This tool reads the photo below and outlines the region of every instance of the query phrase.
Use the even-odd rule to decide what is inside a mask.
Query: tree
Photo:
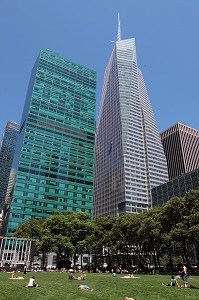
[[[135,254],[136,251],[137,253],[139,241],[138,232],[140,225],[140,215],[137,215],[133,214],[131,215],[126,215],[116,218],[114,224],[113,223],[112,236],[112,240],[113,244],[111,248],[113,252],[117,254],[118,262],[119,265],[120,263],[119,259],[121,255],[122,253],[123,259],[125,255],[126,257],[126,265],[132,265],[132,254],[136,255]]]
[[[95,260],[95,266],[97,267],[98,264],[96,260],[100,255],[100,260],[102,260],[106,257],[108,261],[109,264],[112,264],[111,259],[110,250],[114,243],[112,232],[112,230],[114,223],[116,219],[115,217],[107,216],[108,217],[104,217],[96,218],[92,223],[93,228],[92,235],[92,240],[93,240],[92,244],[92,248],[95,252],[96,253]],[[98,263],[105,263],[105,261],[101,261]]]
[[[96,256],[95,264],[98,264],[97,259],[101,260],[100,265],[105,257],[109,263],[110,268],[113,264],[113,258],[116,257],[119,265],[121,256],[126,259],[127,263],[131,264],[131,259],[135,254],[145,259],[152,255],[156,267],[160,265],[159,258],[168,255],[170,270],[173,270],[173,258],[178,255],[188,264],[196,256],[199,264],[199,190],[188,192],[183,198],[175,197],[160,207],[157,207],[143,214],[135,214],[118,217],[102,217],[90,222],[88,214],[81,212],[76,213],[72,211],[68,211],[64,214],[58,212],[54,215],[44,220],[30,219],[26,222],[19,225],[14,235],[18,237],[37,239],[36,248],[38,253],[42,253],[44,263],[47,253],[53,251],[57,253],[58,266],[66,259],[73,257],[75,262],[77,255],[82,255],[85,250],[89,253],[94,252]]]
[[[70,258],[74,251],[74,248],[70,241],[68,237],[61,235],[63,234],[52,235],[49,230],[44,230],[43,233],[42,237],[39,239],[38,244],[38,249],[42,254],[43,269],[45,266],[44,267],[46,256],[46,255],[51,252],[55,252],[57,256],[57,268],[61,268],[62,266],[66,264],[66,259],[67,261],[69,257]]]
[[[183,197],[174,197],[163,206],[161,208],[160,214],[159,216],[162,228],[163,245],[168,254],[169,258],[171,264],[173,260],[173,256],[179,254],[182,256],[182,260],[188,264],[190,263],[190,258],[195,248],[197,253],[199,253],[198,244],[198,236],[199,216],[198,214],[199,210],[199,191],[190,191]],[[199,255],[196,256],[199,257]]]
[[[199,190],[192,190],[185,194],[184,198],[186,210],[184,217],[184,220],[185,228],[187,228],[187,233],[186,231],[187,236],[187,240],[188,246],[190,251],[193,250],[193,254],[192,255],[194,260],[194,256],[196,255],[197,261],[199,266],[199,216]]]
[[[20,238],[26,238],[30,239],[30,238],[34,239],[38,239],[41,235],[42,233],[41,229],[45,220],[43,219],[30,218],[27,222],[24,222],[20,224],[14,233],[14,236]]]
[[[60,257],[62,261],[67,256],[73,256],[74,264],[76,263],[76,257],[77,253],[82,254],[84,250],[82,246],[87,244],[83,242],[91,232],[91,224],[89,221],[89,215],[83,212],[78,212],[76,213],[71,211],[67,211],[66,214],[61,214],[63,213],[58,212],[54,215],[46,219],[46,222],[44,222],[44,226],[49,232],[49,236],[52,236],[52,240],[57,250],[58,249],[66,249],[62,253],[58,253],[58,260]],[[58,236],[63,243],[62,247],[58,241],[57,236]]]
[[[153,258],[153,262],[155,266],[155,270],[160,264],[160,260],[159,262],[160,254],[160,250],[162,238],[161,235],[161,228],[162,230],[161,224],[159,220],[159,214],[162,208],[156,207],[147,212],[140,215],[141,220],[140,227],[138,231],[139,241],[139,247],[143,256],[145,257],[146,262],[149,262],[151,257]]]

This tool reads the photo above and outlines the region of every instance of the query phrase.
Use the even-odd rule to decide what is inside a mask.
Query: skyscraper
[[[64,212],[68,210],[88,212],[92,217],[93,197],[93,173],[95,122],[96,80],[96,72],[65,59],[53,52],[43,49],[40,53],[32,72],[22,117],[19,137],[13,165],[13,169],[16,173],[16,177],[9,217],[7,234],[11,235],[18,225],[32,217],[39,218],[45,218],[51,215],[56,211]]]
[[[94,190],[94,217],[111,215],[115,216],[132,213],[138,213],[146,211],[151,207],[151,188],[167,181],[168,179],[166,160],[150,102],[147,92],[142,74],[137,65],[135,39],[121,40],[120,21],[118,16],[118,32],[117,39],[105,72],[98,123],[98,127],[96,132],[95,153]]]
[[[17,138],[19,130],[19,125],[12,121],[9,121],[6,126],[0,145],[0,213],[3,208],[7,190],[9,178],[10,173],[12,165]]]
[[[186,125],[178,122],[160,134],[163,146],[167,161],[169,178],[170,180],[183,174],[194,170],[199,168],[199,131]]]

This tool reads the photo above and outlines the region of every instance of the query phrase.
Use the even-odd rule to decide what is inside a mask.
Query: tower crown
[[[121,31],[120,20],[120,16],[118,12],[118,28],[117,37],[117,41],[121,41]]]

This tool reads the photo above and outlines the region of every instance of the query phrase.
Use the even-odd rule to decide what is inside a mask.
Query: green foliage
[[[199,263],[199,190],[191,191],[183,197],[174,197],[163,206],[154,208],[143,214],[135,214],[116,217],[111,216],[98,218],[89,223],[89,215],[83,212],[76,213],[72,211],[68,211],[64,214],[58,212],[54,215],[44,220],[30,219],[28,222],[20,224],[14,236],[29,238],[37,238],[37,252],[42,253],[44,257],[48,252],[53,251],[57,252],[57,257],[61,260],[65,258],[74,256],[77,254],[81,254],[86,250],[89,254],[93,251],[99,255],[106,254],[111,262],[110,256],[122,253],[128,257],[131,252],[133,245],[137,255],[153,256],[155,265],[160,265],[160,257],[167,255],[171,271],[175,255],[181,256],[183,261],[189,263],[192,258],[196,256]]]
[[[81,253],[85,250],[88,245],[88,241],[85,239],[92,233],[92,226],[90,221],[89,223],[89,215],[83,212],[76,213],[69,211],[64,214],[57,212],[52,216],[44,220],[30,219],[28,222],[20,224],[15,233],[15,236],[19,237],[32,238],[37,238],[36,249],[37,254],[41,253],[44,261],[47,253],[52,252],[56,252],[58,262],[67,258],[71,257],[77,253]]]
[[[198,211],[199,213],[199,191],[189,191],[185,196],[181,198],[177,197],[173,198],[164,205],[161,209],[159,218],[161,225],[162,223],[163,241],[162,248],[167,251],[171,261],[173,257],[177,253],[182,256],[182,260],[186,261],[188,265],[190,262],[190,258],[194,256],[193,250],[193,246],[197,240],[197,231],[199,224]]]
[[[115,253],[117,249],[121,251],[121,252],[126,253],[128,254],[129,250],[129,245],[133,245],[135,246],[139,244],[139,239],[138,232],[141,224],[141,220],[139,215],[127,215],[116,218],[118,219],[114,222],[113,231],[112,229],[113,237],[113,250],[115,247]]]
[[[15,237],[22,238],[31,238],[36,239],[40,238],[42,234],[42,230],[41,229],[43,225],[44,221],[43,219],[38,219],[32,218],[25,222],[21,223],[18,227],[14,234]]]
[[[115,222],[116,218],[109,216],[108,217],[104,217],[98,218],[93,221],[93,238],[95,239],[96,245],[97,247],[101,247],[105,246],[110,247],[112,244],[113,243],[112,238],[112,229]]]

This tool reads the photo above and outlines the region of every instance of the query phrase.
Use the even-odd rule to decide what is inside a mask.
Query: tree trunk
[[[42,254],[42,265],[41,266],[43,270],[44,270],[46,266],[45,267],[46,258],[46,254],[45,250]]]
[[[157,253],[154,248],[153,254],[153,258],[154,262],[155,270],[157,270],[157,257],[156,253]]]
[[[169,265],[171,273],[173,274],[173,261],[172,252],[173,251],[169,250]]]
[[[184,256],[186,264],[187,264],[188,267],[189,265],[189,256],[188,256],[186,244],[184,240],[183,239],[182,244],[183,256]]]
[[[159,250],[156,249],[156,253],[157,261],[158,268],[160,268],[160,255]]]
[[[81,271],[83,267],[83,255],[81,253]],[[89,256],[88,257],[89,259]]]
[[[199,246],[197,245],[195,245],[195,254],[197,261],[197,265],[199,265]]]

